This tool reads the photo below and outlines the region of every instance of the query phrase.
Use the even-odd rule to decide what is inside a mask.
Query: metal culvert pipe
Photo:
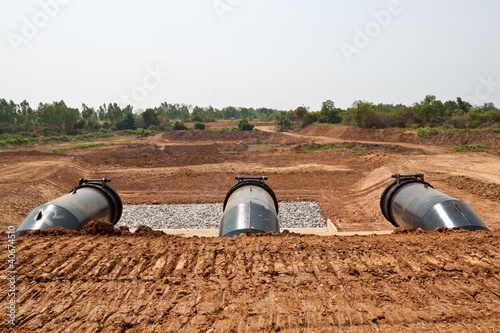
[[[59,226],[69,230],[82,230],[89,222],[101,219],[116,224],[119,220],[121,216],[123,208],[122,202],[120,197],[115,190],[106,184],[111,180],[105,178],[98,180],[80,179],[78,186],[73,189],[70,193],[35,208],[25,219],[15,232],[17,237],[22,230],[35,230],[52,228]]]
[[[419,228],[423,230],[432,231],[439,227],[451,228],[458,227],[471,231],[478,230],[482,230],[489,231],[477,214],[466,203],[435,190],[429,183],[425,182],[423,174],[407,175],[402,175],[396,174],[391,177],[396,179],[383,191],[380,201],[380,205],[382,212],[386,219],[396,227],[401,227],[410,231],[413,231]]]
[[[278,203],[275,195],[273,191],[264,181],[268,179],[267,177],[243,177],[239,176],[235,178],[239,181],[231,187],[226,196],[223,206],[223,213],[219,233],[219,237],[232,237],[247,232],[248,229],[250,233],[280,232],[278,217]]]

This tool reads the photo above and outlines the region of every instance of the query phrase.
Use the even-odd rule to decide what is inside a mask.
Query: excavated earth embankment
[[[459,146],[464,145],[476,145],[481,143],[492,148],[500,148],[500,130],[492,131],[479,130],[461,131],[451,131],[443,133],[435,132],[423,137],[418,137],[417,132],[391,128],[378,130],[370,129],[364,129],[355,127],[316,125],[306,127],[299,132],[303,135],[314,136],[318,135],[335,137],[340,139],[351,140],[409,143],[432,145]]]
[[[54,230],[21,235],[16,242],[18,260],[16,326],[14,332],[170,332],[183,331],[222,332],[261,332],[278,331],[307,332],[343,331],[362,332],[395,331],[476,331],[495,332],[500,326],[500,295],[498,289],[500,278],[500,232],[467,232],[458,230],[406,233],[398,229],[392,235],[363,237],[336,237],[302,236],[288,233],[245,236],[230,239],[169,236],[143,227],[132,234],[125,228],[117,229],[106,223],[98,223],[81,232]],[[1,331],[8,331],[12,328],[4,319],[0,324]],[[3,292],[0,299],[3,310],[8,300]],[[1,279],[0,290],[6,290],[6,279]],[[0,268],[5,271],[5,261],[3,257]]]

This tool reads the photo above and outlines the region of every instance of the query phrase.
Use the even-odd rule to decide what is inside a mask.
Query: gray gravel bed
[[[141,225],[149,226],[154,229],[218,229],[222,216],[222,204],[184,204],[182,205],[124,205],[122,217],[116,226],[127,226],[130,228],[136,228]],[[318,204],[314,202],[295,202],[291,203],[279,203],[279,214],[280,228],[315,228],[326,227],[326,223],[321,215]]]

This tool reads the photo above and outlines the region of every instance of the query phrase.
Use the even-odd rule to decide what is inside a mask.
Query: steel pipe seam
[[[121,217],[123,210],[123,205],[120,197],[116,191],[110,186],[104,183],[104,184],[99,183],[95,182],[90,182],[76,186],[72,191],[76,191],[82,188],[91,188],[101,192],[106,198],[110,207],[112,217],[109,222],[115,225]]]
[[[425,230],[434,230],[439,227],[451,228],[458,227],[468,230],[482,230],[489,231],[477,214],[465,203],[436,190],[428,183],[423,180],[423,174],[402,176],[398,175],[393,175],[397,180],[391,183],[383,192],[380,201],[380,205],[382,212],[386,219],[396,227],[400,227],[412,231],[419,228]]]
[[[91,180],[81,179],[79,185],[63,196],[35,208],[30,213],[20,225],[16,231],[16,237],[22,230],[34,230],[51,228],[59,226],[69,230],[82,230],[89,222],[101,219],[116,224],[119,220],[121,216],[123,208],[121,199],[116,191],[105,183],[111,181],[107,179],[97,180]]]
[[[252,233],[279,232],[278,209],[278,203],[275,195],[273,191],[264,181],[266,177],[253,178],[237,177],[238,181],[228,192],[224,201],[223,208],[223,216],[221,222],[219,233],[219,237],[230,237],[239,235],[248,231]]]
[[[421,179],[417,177],[413,178],[406,177],[402,179],[399,178],[387,186],[384,190],[381,197],[380,203],[380,207],[383,214],[386,219],[392,224],[396,227],[399,227],[395,221],[392,212],[391,205],[389,204],[392,200],[397,192],[401,188],[405,185],[411,183],[419,183],[431,188],[434,188],[430,184],[426,182]]]

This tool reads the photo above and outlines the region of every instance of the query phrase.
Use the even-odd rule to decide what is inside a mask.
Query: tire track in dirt
[[[373,331],[400,328],[434,327],[439,324],[452,329],[478,327],[489,331],[499,323],[491,319],[500,317],[500,298],[496,290],[500,279],[499,232],[427,232],[372,237],[338,237],[298,236],[286,233],[268,237],[241,237],[229,239],[144,235],[139,236],[122,232],[122,236],[95,236],[74,232],[50,235],[55,239],[47,242],[47,232],[18,238],[18,331],[115,331],[175,331],[182,330],[247,331],[299,330],[321,331],[333,329],[360,331]],[[1,307],[8,301],[5,295],[0,295]],[[5,273],[5,260],[1,261],[0,268]],[[5,280],[0,280],[0,289],[5,287]],[[5,329],[5,323],[0,323],[0,328]]]

